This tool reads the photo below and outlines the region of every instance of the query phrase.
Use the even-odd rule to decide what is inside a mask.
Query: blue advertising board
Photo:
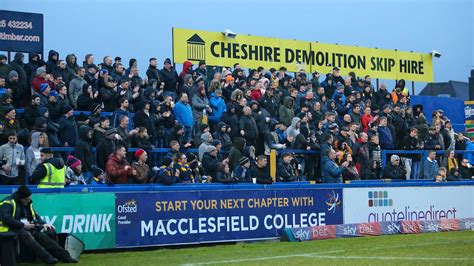
[[[3,51],[26,52],[32,52],[43,53],[43,15],[41,14],[19,12],[0,10],[0,50]]]
[[[228,190],[194,191],[182,192],[178,191],[146,193],[116,193],[116,247],[154,246],[159,245],[184,244],[278,238],[285,228],[291,228],[339,224],[343,223],[343,201],[341,189],[266,189],[264,190]]]

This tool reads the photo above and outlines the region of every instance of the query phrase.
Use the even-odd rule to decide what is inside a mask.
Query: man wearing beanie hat
[[[77,260],[73,259],[67,251],[59,245],[54,239],[47,235],[46,231],[55,231],[55,227],[44,222],[33,206],[30,189],[25,185],[21,185],[16,192],[0,201],[0,232],[16,232],[20,241],[20,245],[32,253],[24,254],[31,258],[39,258],[48,264],[53,264],[57,263],[59,258],[62,262],[70,263],[77,263]]]
[[[6,142],[9,134],[12,133],[18,133],[20,130],[20,124],[18,120],[16,118],[16,111],[12,105],[7,105],[5,108],[5,116],[1,117],[0,120],[0,124],[3,125],[3,131],[1,131],[1,137],[2,143]]]
[[[202,160],[204,154],[209,146],[211,146],[211,143],[213,139],[212,136],[212,134],[208,132],[201,134],[201,143],[198,149],[199,160]]]
[[[91,169],[92,174],[93,176],[93,180],[92,178],[91,184],[105,184],[105,181],[104,172],[101,168],[94,166]]]
[[[78,159],[71,155],[70,155],[67,160],[67,165],[68,165],[66,173],[66,178],[65,183],[68,185],[83,185],[87,184],[84,177],[83,172],[83,168],[82,161]]]
[[[137,159],[136,161],[132,163],[132,168],[136,170],[136,175],[133,176],[133,182],[137,184],[142,184],[149,183],[150,177],[150,173],[151,173],[149,165],[146,163],[148,158],[148,155],[146,151],[142,149],[138,149],[134,154],[135,158]]]
[[[36,71],[36,75],[33,79],[31,84],[34,91],[39,93],[40,91],[40,85],[44,83],[48,83],[51,87],[53,86],[53,82],[52,82],[50,74],[47,74],[45,68],[43,67],[39,67]]]
[[[43,106],[47,106],[48,102],[48,98],[51,91],[51,88],[48,83],[42,83],[40,86],[40,101],[41,101],[40,105]]]
[[[73,115],[73,109],[71,106],[67,105],[62,108],[62,111],[63,115],[59,118],[58,122],[60,125],[59,136],[62,146],[67,147],[75,147],[78,138],[78,134],[77,125],[75,119]]]
[[[164,62],[164,66],[162,70],[160,70],[160,74],[162,78],[162,82],[166,83],[165,84],[163,90],[163,95],[164,97],[168,96],[172,96],[174,101],[177,97],[178,75],[176,71],[171,65],[171,61],[168,57]]]
[[[404,165],[401,164],[400,157],[397,155],[392,155],[390,159],[390,162],[383,171],[382,174],[382,179],[390,179],[405,180],[406,178],[406,171]]]
[[[251,181],[250,161],[248,157],[243,156],[241,159],[240,157],[239,164],[235,167],[234,172],[235,176],[238,178],[238,182],[241,182],[250,183]]]

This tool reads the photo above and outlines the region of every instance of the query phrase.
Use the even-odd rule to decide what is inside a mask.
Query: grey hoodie
[[[298,117],[293,117],[291,124],[291,126],[287,128],[286,133],[288,136],[292,136],[295,137],[300,134],[300,131],[299,126],[297,129],[297,123],[300,122],[300,118]]]
[[[39,138],[41,134],[41,132],[34,132],[31,136],[31,145],[26,151],[26,160],[25,169],[27,176],[31,176],[35,169],[38,164],[41,163],[40,156],[40,151],[41,147],[39,145]]]
[[[207,141],[209,140],[209,136],[212,136],[212,134],[207,132],[208,133],[203,133],[201,136],[201,140],[202,142],[198,149],[198,156],[200,161],[201,161],[204,155],[207,151],[207,148],[211,146],[213,146]]]

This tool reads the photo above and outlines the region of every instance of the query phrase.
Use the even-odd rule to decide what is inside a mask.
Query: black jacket
[[[256,182],[259,184],[272,184],[273,182],[272,178],[270,177],[270,173],[268,165],[264,168],[258,168],[255,164],[252,168],[251,172],[252,178],[256,178]]]
[[[282,160],[284,159],[280,159],[277,166],[277,180],[280,182],[290,182],[297,181],[297,176],[295,175],[296,169],[294,169],[292,164],[287,164]]]
[[[46,64],[46,72],[50,74],[51,74],[56,71],[57,71],[58,65],[57,67],[57,63],[59,59],[59,53],[54,50],[50,50],[48,56],[48,60]],[[55,55],[57,55],[57,59],[55,61],[52,57]]]
[[[104,103],[104,111],[107,112],[113,112],[118,108],[118,104],[119,96],[117,92],[112,89],[108,88],[102,87],[99,91],[101,101]]]
[[[155,125],[155,117],[150,110],[149,115],[146,114],[143,109],[140,109],[139,111],[135,113],[133,120],[135,127],[145,127],[147,130],[149,136],[151,137],[156,135],[155,128],[154,123]]]
[[[75,147],[78,138],[78,134],[77,125],[75,120],[73,116],[72,116],[68,118],[66,116],[62,116],[58,121],[60,125],[59,137],[62,145],[63,145],[67,142],[69,147]]]
[[[23,53],[16,53],[14,57],[14,59],[10,64],[11,68],[17,72],[18,73],[18,77],[19,89],[17,93],[20,94],[27,93],[27,89],[28,79],[25,69],[25,64],[23,63],[24,55]]]
[[[153,79],[159,81],[157,82],[161,82],[159,75],[159,69],[158,71],[156,67],[150,65],[147,70],[146,73],[148,80],[152,80]]]
[[[92,131],[91,127],[86,126],[82,126],[79,130],[79,134],[80,138],[77,142],[75,149],[75,157],[80,160],[81,160],[82,164],[82,171],[85,172],[89,171],[91,168],[95,163],[94,156],[92,150],[91,142],[91,138],[88,138],[88,132]]]
[[[2,201],[10,200],[14,200],[16,204],[15,216],[13,217],[13,204],[2,204],[0,208],[0,214],[1,220],[3,224],[9,227],[10,231],[14,232],[18,232],[23,229],[24,225],[20,220],[26,218],[30,222],[41,225],[45,224],[41,218],[32,205],[31,201],[28,206],[24,207],[21,202],[16,192],[11,195],[3,199]],[[35,214],[33,218],[32,208]]]
[[[389,163],[382,173],[382,179],[394,179],[405,180],[406,178],[406,171],[401,165],[395,166],[390,163]]]
[[[258,131],[257,125],[253,117],[244,115],[240,118],[239,123],[239,128],[245,132],[244,138],[248,140],[249,141],[255,141],[257,138],[259,132]]]
[[[212,156],[208,153],[205,153],[202,160],[202,166],[204,170],[205,175],[211,176],[214,179],[216,179],[219,165],[220,164],[218,159],[217,158]]]
[[[109,155],[113,153],[115,148],[115,143],[114,141],[109,139],[103,138],[101,142],[97,145],[96,150],[96,156],[97,166],[102,169],[106,169],[106,164],[108,160]]]
[[[157,78],[157,80],[160,80],[165,83],[164,90],[167,91],[171,91],[177,93],[177,89],[178,75],[175,69],[174,68],[170,68],[170,70],[166,70],[164,67],[159,73],[160,74],[160,78]]]

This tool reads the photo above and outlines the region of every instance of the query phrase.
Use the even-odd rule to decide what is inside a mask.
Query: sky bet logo
[[[136,213],[137,211],[137,204],[135,200],[133,199],[131,199],[124,204],[120,205],[117,206],[117,212],[120,213]]]
[[[368,206],[371,207],[389,207],[393,206],[393,200],[388,198],[388,191],[369,191],[368,194]]]

